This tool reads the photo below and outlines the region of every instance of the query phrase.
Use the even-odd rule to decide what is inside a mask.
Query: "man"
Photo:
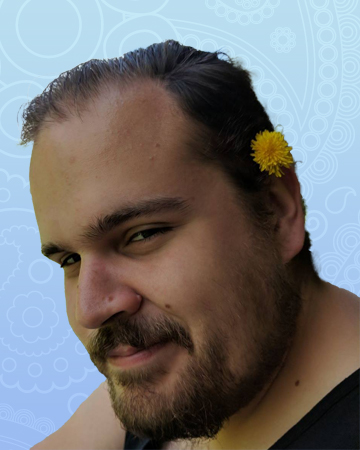
[[[74,420],[55,433],[57,448],[121,448],[249,449],[290,448],[358,448],[359,297],[320,279],[312,261],[309,236],[304,227],[304,213],[300,188],[288,147],[280,132],[275,131],[252,89],[249,74],[234,62],[221,60],[216,53],[199,52],[170,40],[108,61],[91,61],[64,74],[25,110],[22,143],[34,141],[30,170],[31,192],[44,254],[64,267],[66,304],[69,322],[99,371],[106,376],[111,404],[103,386],[74,413]],[[55,448],[52,436],[33,448]],[[111,409],[118,421],[107,422]],[[150,347],[159,342],[165,345],[156,350]]]

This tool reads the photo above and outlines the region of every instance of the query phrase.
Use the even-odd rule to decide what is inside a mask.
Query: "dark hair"
[[[267,196],[271,179],[267,172],[261,172],[251,155],[250,142],[260,130],[275,130],[264,108],[259,102],[253,89],[249,72],[243,68],[239,62],[220,51],[212,52],[200,51],[172,40],[161,42],[126,53],[121,57],[104,60],[93,59],[63,73],[48,85],[41,95],[36,96],[23,111],[23,124],[20,144],[24,145],[35,140],[41,130],[47,123],[65,121],[86,109],[90,102],[99,96],[104,88],[128,86],[139,81],[151,79],[173,96],[186,116],[191,118],[196,127],[196,134],[193,138],[192,157],[206,164],[213,164],[223,171],[235,187],[239,200],[247,209],[249,217],[256,226],[267,232],[274,214]],[[297,277],[306,280],[310,277],[317,282],[321,282],[310,251],[311,243],[309,234],[306,230],[303,248],[293,259],[290,266]],[[304,215],[306,211],[305,200],[301,196]]]

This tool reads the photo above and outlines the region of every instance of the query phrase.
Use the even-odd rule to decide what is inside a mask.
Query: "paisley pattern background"
[[[360,3],[356,0],[184,0],[51,0],[0,0],[0,450],[28,449],[62,426],[82,403],[105,379],[92,363],[84,347],[74,334],[67,319],[63,283],[63,272],[41,254],[39,234],[30,194],[28,175],[32,144],[25,148],[18,146],[21,127],[19,108],[43,90],[49,82],[62,72],[92,58],[111,58],[133,49],[171,38],[203,50],[212,51],[219,49],[239,58],[252,73],[256,92],[269,113],[274,125],[281,124],[298,164],[298,175],[308,208],[306,225],[313,242],[312,250],[322,278],[360,296],[360,185],[359,181],[360,49]]]

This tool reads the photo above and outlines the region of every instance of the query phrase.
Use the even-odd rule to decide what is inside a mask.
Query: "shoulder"
[[[66,423],[54,433],[34,446],[29,450],[47,450],[51,449],[64,450],[81,450],[86,447],[89,450],[98,450],[102,449],[113,450],[123,450],[125,445],[126,430],[121,425],[112,408],[107,386],[107,381],[104,381],[78,408]]]

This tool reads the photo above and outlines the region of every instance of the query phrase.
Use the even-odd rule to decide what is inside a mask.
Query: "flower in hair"
[[[261,171],[267,170],[270,175],[274,173],[276,177],[280,177],[284,174],[280,167],[289,168],[294,161],[290,152],[292,149],[285,140],[281,131],[270,131],[266,130],[256,134],[255,139],[251,141],[251,147],[254,153],[250,153],[256,163],[257,162],[260,166]]]

